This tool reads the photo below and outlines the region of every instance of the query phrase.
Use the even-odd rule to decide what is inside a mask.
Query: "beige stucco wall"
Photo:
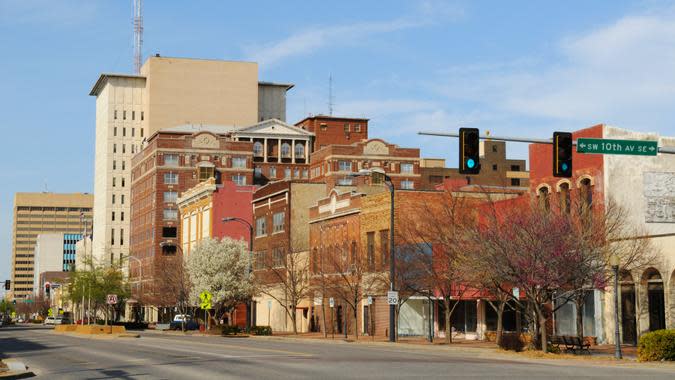
[[[158,57],[150,57],[142,67],[141,74],[147,77],[146,94],[147,99],[146,112],[150,135],[160,129],[186,124],[211,124],[245,126],[255,124],[258,120],[258,63],[213,60]]]
[[[675,155],[661,153],[654,157],[623,155],[604,155],[604,169],[605,197],[606,201],[611,197],[624,207],[628,214],[629,221],[649,235],[675,233],[675,223],[645,223],[646,200],[644,194],[645,190],[644,173],[648,172],[675,173]],[[658,257],[653,267],[658,270],[663,280],[666,321],[667,328],[675,328],[675,236],[652,238],[651,241]],[[636,290],[637,330],[639,335],[649,330],[649,322],[646,286],[640,283],[644,270],[632,272]],[[665,146],[675,147],[675,137],[660,137],[655,134],[637,132],[604,126],[604,138],[611,139],[644,140],[654,140],[658,139],[660,147]],[[605,321],[605,333],[610,342],[614,342],[613,292],[605,293],[604,311]]]

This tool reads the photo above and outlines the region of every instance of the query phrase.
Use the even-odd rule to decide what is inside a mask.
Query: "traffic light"
[[[4,283],[5,290],[10,290],[11,288],[11,280],[5,280],[5,285]]]
[[[573,150],[572,143],[572,134],[567,132],[554,132],[553,137],[553,175],[556,177],[561,177],[570,178],[572,175],[572,154]]]
[[[45,286],[45,295],[48,299],[50,296],[50,292],[51,288],[50,283],[46,283]]]
[[[464,174],[479,174],[480,170],[479,153],[479,130],[476,128],[460,128],[459,133],[459,173]]]

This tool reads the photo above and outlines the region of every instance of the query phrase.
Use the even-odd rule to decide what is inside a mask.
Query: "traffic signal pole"
[[[511,142],[533,143],[540,144],[546,144],[553,145],[553,139],[541,139],[525,137],[503,136],[485,135],[481,135],[478,137],[482,140],[489,140]],[[417,133],[421,135],[445,137],[460,137],[459,133],[445,132],[421,131]],[[675,154],[675,147],[665,146],[667,147],[658,147],[658,153],[669,154]],[[576,146],[577,142],[573,139],[572,145]]]

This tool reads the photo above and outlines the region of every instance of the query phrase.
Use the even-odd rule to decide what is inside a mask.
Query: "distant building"
[[[34,257],[38,235],[45,233],[56,233],[81,234],[86,226],[91,226],[93,195],[80,193],[65,194],[47,193],[16,193],[14,200],[13,247],[11,279],[12,288],[8,296],[9,299],[21,300],[29,297],[33,294],[35,282]],[[62,262],[58,269],[62,271],[63,259],[61,255]],[[63,252],[63,241],[61,241],[61,252]]]
[[[259,121],[259,117],[285,120],[286,91],[293,85],[258,81],[258,63],[217,60],[164,57],[156,55],[148,58],[142,67],[139,75],[105,73],[100,75],[89,94],[96,97],[96,141],[95,164],[95,218],[93,240],[93,253],[96,258],[111,263],[129,254],[130,212],[131,158],[140,151],[143,141],[158,131],[186,124],[203,125],[226,125],[235,128],[252,125]],[[127,215],[126,219],[119,219],[122,214]]]
[[[50,233],[38,235],[34,255],[34,283],[38,283],[39,274],[43,272],[51,272],[60,271],[67,272],[75,269],[76,257],[76,243],[82,239],[82,234]],[[38,289],[35,289],[36,294]]]
[[[420,163],[420,148],[402,148],[394,144],[388,143],[380,139],[371,139],[355,142],[349,145],[329,145],[312,153],[310,165],[310,182],[324,182],[331,188],[339,185],[344,186],[350,186],[356,183],[352,176],[363,169],[381,168],[391,178],[396,188],[412,190],[419,189],[421,184]]]
[[[486,140],[480,142],[480,160],[481,170],[479,175],[466,175],[460,174],[457,168],[446,168],[444,159],[438,159],[424,158],[420,160],[421,189],[433,189],[439,184],[451,182],[458,186],[468,185],[514,187],[528,188],[529,184],[529,173],[526,169],[526,160],[508,159],[506,155],[506,142]]]
[[[316,137],[313,142],[312,151],[317,151],[330,145],[336,144],[339,145],[349,145],[353,143],[368,139],[368,119],[321,115],[317,115],[308,117],[296,123],[295,125],[314,134]]]

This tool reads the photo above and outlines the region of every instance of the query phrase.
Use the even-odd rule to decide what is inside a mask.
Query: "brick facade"
[[[368,119],[356,118],[338,117],[322,115],[316,115],[304,119],[294,124],[299,127],[315,134],[312,151],[316,151],[331,145],[347,145],[364,140],[368,140]]]

